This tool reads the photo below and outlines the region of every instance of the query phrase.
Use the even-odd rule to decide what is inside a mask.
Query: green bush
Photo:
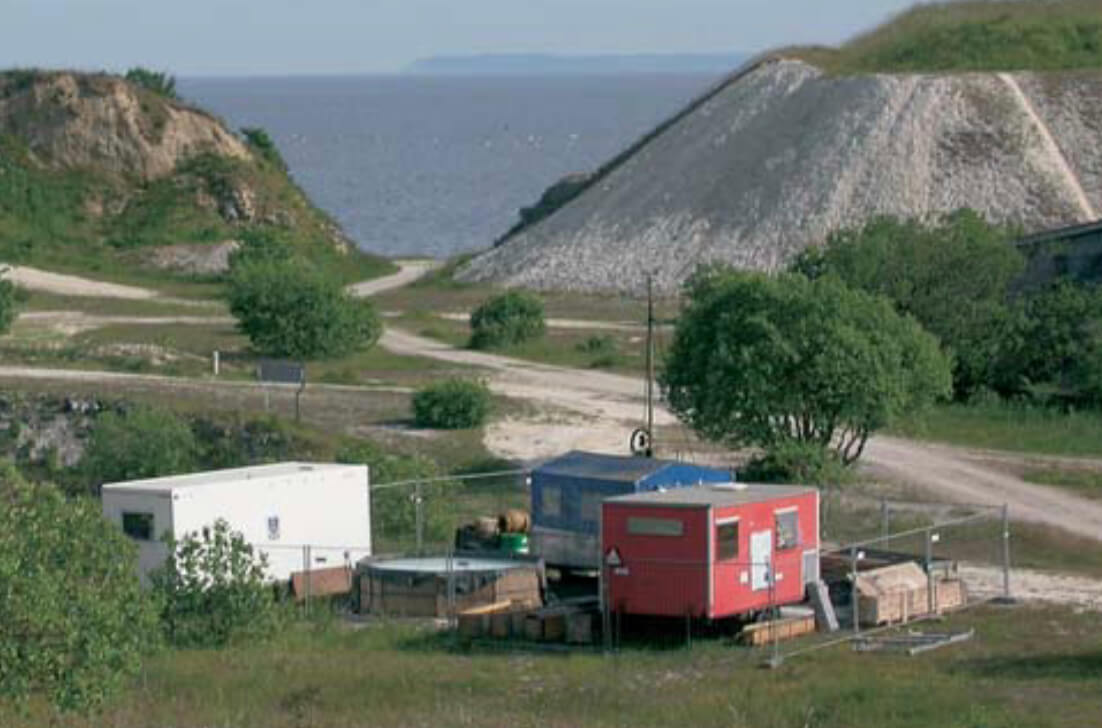
[[[749,462],[738,474],[740,481],[758,483],[801,484],[825,486],[845,483],[852,479],[852,471],[845,467],[835,451],[815,443],[786,441],[771,448],[762,455]]]
[[[177,99],[176,78],[166,72],[159,72],[140,67],[134,67],[127,71],[125,76],[126,80],[147,90],[167,98]]]
[[[248,144],[259,153],[261,157],[280,170],[286,170],[286,164],[275,143],[266,130],[258,127],[245,127],[240,130]]]
[[[140,666],[141,656],[159,643],[155,603],[139,588],[136,548],[128,537],[102,517],[100,502],[87,498],[66,499],[54,486],[27,484],[9,463],[0,464],[0,698],[23,699],[38,693],[59,709],[89,709],[99,705],[126,686]]]
[[[274,634],[281,621],[281,611],[273,590],[265,581],[266,558],[257,556],[241,534],[231,531],[226,521],[220,519],[209,527],[204,527],[200,533],[190,533],[181,541],[167,540],[169,554],[165,565],[151,574],[154,592],[162,604],[161,623],[167,642],[178,647],[219,647],[268,637]]]
[[[484,383],[470,380],[454,378],[432,383],[415,394],[412,402],[414,419],[417,426],[445,429],[463,429],[477,427],[484,423],[490,411],[492,400],[490,391]]]
[[[17,316],[19,306],[26,301],[27,297],[26,293],[17,288],[10,280],[4,279],[0,281],[0,335],[8,333]]]
[[[261,354],[309,359],[337,357],[368,348],[376,342],[382,332],[382,324],[370,301],[351,297],[336,278],[299,259],[284,260],[268,259],[237,265],[231,270],[227,293],[230,310],[238,320],[238,327]]]
[[[470,319],[471,334],[470,347],[478,349],[485,349],[518,344],[542,336],[545,331],[544,306],[541,300],[535,295],[517,291],[509,291],[486,301],[472,312]]]
[[[108,412],[97,418],[79,468],[83,479],[94,493],[104,483],[157,477],[189,472],[196,467],[197,444],[189,424],[169,411],[145,406],[139,406],[125,413]]]
[[[274,262],[283,263],[289,263],[295,256],[295,250],[292,244],[274,230],[266,228],[251,228],[243,230],[239,233],[240,245],[230,255],[228,261],[229,270],[233,271],[252,263]]]

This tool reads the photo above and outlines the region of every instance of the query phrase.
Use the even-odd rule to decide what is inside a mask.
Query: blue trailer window
[[[540,495],[540,515],[545,518],[550,517],[560,517],[562,514],[562,492],[560,487],[556,485],[545,485],[541,488]]]
[[[586,490],[581,493],[580,512],[581,520],[585,522],[596,523],[601,519],[601,505],[603,501],[603,494],[598,491]]]

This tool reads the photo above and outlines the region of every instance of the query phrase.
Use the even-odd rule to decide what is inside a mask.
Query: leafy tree
[[[1017,307],[1019,314],[1017,336],[1000,365],[1000,370],[1008,380],[1001,383],[1006,391],[1029,391],[1038,398],[1097,405],[1102,404],[1102,289],[1078,286],[1068,282],[1060,282],[1020,300]]]
[[[108,412],[100,416],[96,421],[79,467],[94,491],[104,483],[157,477],[188,472],[196,467],[197,444],[189,425],[170,411],[146,406],[138,406],[124,413]]]
[[[161,96],[172,99],[177,99],[176,78],[166,72],[153,71],[142,67],[134,67],[127,71],[125,76],[126,80]]]
[[[457,378],[453,378],[432,383],[419,391],[413,396],[412,404],[415,422],[418,426],[447,429],[463,429],[481,426],[486,419],[490,411],[492,400],[491,394],[486,385],[481,382]]]
[[[477,349],[491,348],[516,344],[543,336],[545,329],[544,309],[542,301],[533,294],[517,291],[510,291],[489,299],[473,311],[470,318],[471,335],[470,346]]]
[[[137,552],[131,540],[102,517],[100,503],[89,498],[66,499],[53,485],[28,485],[8,462],[0,465],[0,655],[0,697],[20,699],[42,693],[59,709],[87,709],[96,707],[120,690],[139,668],[142,655],[158,644],[156,606],[140,588],[137,572]]]
[[[436,480],[444,475],[434,461],[421,455],[405,455],[388,452],[371,442],[361,441],[346,446],[337,453],[337,462],[368,465],[372,486],[415,480],[432,480],[420,486],[424,520],[424,536],[426,541],[439,543],[447,541],[455,524],[453,505],[460,487],[459,482]],[[417,492],[413,484],[389,488],[371,488],[372,531],[377,541],[392,547],[407,548],[414,543],[416,532],[416,505],[413,499]]]
[[[775,445],[760,456],[750,461],[739,472],[739,479],[746,482],[791,484],[837,485],[852,479],[852,472],[845,467],[836,451],[813,443],[789,440]]]
[[[954,382],[957,393],[963,396],[998,380],[997,366],[1011,337],[1014,322],[1008,305],[1009,287],[1024,268],[1024,257],[1008,241],[1016,237],[1013,229],[990,225],[974,211],[960,210],[929,226],[919,221],[880,217],[858,228],[840,231],[831,236],[824,248],[808,250],[793,263],[793,270],[813,278],[834,274],[851,287],[889,298],[901,313],[912,315],[955,356]]]
[[[899,315],[886,299],[850,289],[832,276],[813,281],[799,275],[764,276],[711,267],[695,274],[686,285],[688,303],[678,323],[660,380],[673,411],[705,438],[738,446],[776,447],[792,440],[835,448],[842,463],[851,464],[859,457],[869,436],[895,418],[923,407],[950,392],[950,362],[933,338],[911,318]]]
[[[301,358],[322,358],[340,356],[372,346],[382,333],[382,324],[372,304],[365,300],[352,298],[335,278],[303,261],[293,260],[264,260],[236,266],[231,270],[228,289],[229,308],[238,320],[238,327],[250,340],[253,346],[263,354]]]
[[[266,558],[258,556],[240,533],[231,531],[227,522],[219,518],[212,526],[203,528],[200,533],[190,533],[180,542],[168,540],[169,554],[165,565],[151,574],[153,589],[162,604],[161,623],[168,643],[182,647],[220,647],[233,643],[266,638],[274,633],[281,621],[281,612],[272,589],[265,581]]]

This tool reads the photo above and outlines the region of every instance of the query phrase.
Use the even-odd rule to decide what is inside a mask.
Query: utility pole
[[[653,292],[653,274],[647,273],[647,327],[646,360],[647,379],[646,386],[646,408],[647,422],[646,426],[648,441],[645,453],[647,457],[653,457],[655,437],[654,430],[654,405],[653,401],[654,373],[653,333],[654,325]]]

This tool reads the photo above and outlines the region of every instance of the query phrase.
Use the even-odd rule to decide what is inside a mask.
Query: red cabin
[[[813,487],[725,484],[667,491],[630,494],[605,500],[602,507],[602,546],[610,605],[616,611],[627,614],[717,619],[748,614],[776,605],[798,603],[804,600],[805,584],[819,579],[819,491]]]

